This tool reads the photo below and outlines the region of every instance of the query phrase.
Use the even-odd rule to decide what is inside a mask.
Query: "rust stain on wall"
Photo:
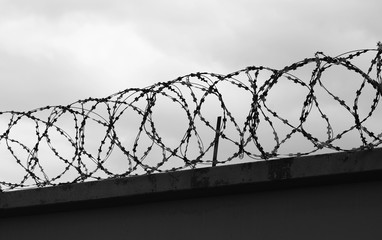
[[[291,174],[291,167],[293,163],[294,158],[289,158],[291,159],[284,159],[283,161],[279,161],[273,160],[267,162],[268,168],[268,179],[271,180],[277,180],[288,179],[292,177]]]

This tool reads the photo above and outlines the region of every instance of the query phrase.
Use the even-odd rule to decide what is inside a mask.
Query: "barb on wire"
[[[89,98],[64,106],[48,106],[24,112],[10,111],[0,112],[0,136],[1,168],[13,172],[8,178],[0,175],[0,190],[7,190],[51,186],[60,184],[172,171],[203,166],[254,160],[265,160],[283,157],[296,157],[326,151],[352,151],[370,149],[382,145],[382,129],[377,118],[382,116],[378,105],[382,94],[381,61],[382,48],[380,41],[375,49],[354,50],[332,58],[318,51],[315,56],[289,65],[279,70],[261,66],[253,66],[225,75],[203,72],[189,74],[167,82],[160,82],[145,88],[130,88],[104,98]],[[214,145],[218,137],[222,141],[218,160],[212,160]],[[366,54],[372,55],[365,68],[358,60]],[[219,129],[215,129],[213,123],[217,116],[223,116]],[[299,102],[292,106],[287,104],[297,95],[302,96]],[[333,91],[333,86],[337,86],[346,81],[339,92]],[[355,91],[342,95],[354,85]],[[339,71],[338,75],[332,75],[332,69]],[[349,79],[349,72],[357,80]],[[173,134],[172,129],[180,134]]]

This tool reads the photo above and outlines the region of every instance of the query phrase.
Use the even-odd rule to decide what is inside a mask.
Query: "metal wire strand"
[[[252,160],[266,160],[283,157],[295,157],[316,153],[324,149],[328,151],[354,151],[374,148],[382,144],[382,133],[371,129],[366,123],[374,117],[382,94],[381,61],[382,46],[378,43],[377,48],[351,51],[332,58],[318,51],[313,57],[294,63],[279,70],[261,66],[252,66],[226,75],[204,72],[192,73],[167,82],[160,82],[145,88],[130,88],[104,98],[90,98],[78,101],[66,106],[48,106],[24,112],[10,111],[0,112],[0,118],[8,123],[5,129],[0,135],[0,149],[6,152],[21,174],[19,180],[10,181],[0,176],[0,189],[6,191],[31,187],[44,187],[60,184],[172,171],[198,167],[212,164],[211,153],[214,147],[214,135],[230,146],[230,153],[215,159],[213,164],[235,163],[244,158]],[[286,82],[305,90],[305,96],[300,105],[292,107],[299,109],[298,121],[294,121],[276,111],[270,102],[271,94],[276,86]],[[328,70],[339,66],[355,75],[361,80],[352,102],[346,101],[331,90],[325,77]],[[158,112],[177,111],[184,116],[182,137],[175,143],[167,138],[172,134],[164,134],[156,120]],[[335,129],[318,95],[324,93],[330,99],[350,114],[353,124],[341,131]],[[244,96],[248,94],[250,101],[241,103],[247,107],[239,118],[228,103],[229,98],[222,93],[229,88],[240,90]],[[314,146],[307,151],[289,152],[282,152],[293,137],[298,135]],[[326,134],[324,139],[308,129],[307,123],[314,113],[324,122]],[[339,141],[355,130],[361,143],[349,149],[342,147]],[[274,145],[270,148],[261,137],[262,126],[266,126],[272,132]],[[16,134],[18,128],[30,126],[30,122],[34,127],[34,136],[27,139]],[[374,54],[366,71],[356,65],[356,60],[366,54]],[[314,66],[308,79],[297,77],[296,71]],[[372,98],[368,108],[359,105],[360,99],[365,91]],[[214,128],[214,119],[209,116],[212,111],[223,118],[219,130]],[[125,137],[130,121],[135,121],[136,128],[129,131],[130,144],[126,143]],[[111,162],[118,158],[123,159],[124,168],[113,168]],[[281,134],[277,129],[281,123],[287,133]],[[208,107],[210,101],[216,103],[213,110]],[[166,103],[169,108],[161,109],[157,106]],[[286,90],[294,95],[294,88]],[[179,124],[170,120],[170,124]],[[93,131],[95,124],[98,130]],[[207,131],[210,137],[205,138]],[[113,157],[116,151],[119,155]]]

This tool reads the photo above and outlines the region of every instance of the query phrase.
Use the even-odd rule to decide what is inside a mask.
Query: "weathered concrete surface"
[[[212,168],[207,168],[141,176],[82,183],[37,189],[32,189],[0,193],[0,217],[18,209],[30,209],[37,208],[42,209],[54,206],[59,206],[84,203],[88,206],[92,203],[98,204],[117,199],[121,202],[136,201],[149,201],[156,200],[155,196],[161,196],[167,198],[183,194],[190,196],[202,193],[206,195],[216,192],[233,191],[244,188],[251,191],[273,187],[280,187],[294,185],[304,185],[319,181],[319,183],[329,182],[336,178],[350,179],[360,175],[368,175],[379,176],[382,171],[382,149],[373,149],[375,150],[349,153],[340,153],[319,155],[296,158],[288,158],[277,160],[255,162],[235,165],[220,166]]]
[[[41,240],[48,239],[63,240],[90,239],[94,240],[113,239],[177,239],[188,240],[217,239],[221,240],[248,239],[341,240],[380,239],[382,235],[382,155],[382,149],[353,153],[343,153],[251,163],[129,178],[77,184],[48,188],[1,193],[0,200],[0,240]]]

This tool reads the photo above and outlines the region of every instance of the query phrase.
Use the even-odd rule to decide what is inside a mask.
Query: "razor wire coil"
[[[219,138],[230,143],[233,150],[230,155],[218,160],[218,164],[231,163],[244,157],[257,160],[266,160],[285,156],[296,157],[312,154],[324,149],[336,151],[353,151],[371,149],[380,146],[382,142],[382,132],[371,131],[365,124],[375,113],[382,94],[381,61],[382,46],[379,42],[377,49],[354,50],[332,58],[318,51],[315,56],[289,65],[279,70],[261,66],[252,66],[226,75],[204,72],[192,73],[167,82],[160,82],[145,88],[130,88],[104,98],[90,98],[78,101],[66,106],[48,106],[24,112],[14,111],[0,111],[0,116],[8,122],[4,131],[0,133],[0,148],[9,153],[15,164],[24,173],[22,178],[16,182],[5,181],[0,175],[0,189],[4,190],[21,189],[27,187],[43,187],[66,183],[76,183],[85,181],[173,171],[197,167],[204,164],[212,164],[209,155],[216,142],[203,139],[200,128],[208,129],[212,132],[218,131]],[[268,103],[270,94],[273,88],[282,81],[282,78],[305,89],[306,93],[301,109],[298,122],[294,123],[271,108]],[[160,98],[177,105],[183,112],[186,126],[183,136],[177,144],[169,145],[158,130],[158,124],[153,117],[158,104]],[[347,71],[355,73],[361,80],[351,105],[327,88],[323,79],[324,73],[335,66],[341,66]],[[336,133],[331,124],[331,120],[320,105],[317,95],[319,91],[323,91],[334,101],[352,115],[353,126]],[[248,111],[244,113],[243,121],[239,122],[226,103],[226,99],[218,86],[223,83],[250,95],[250,101],[241,104],[248,105]],[[126,116],[134,113],[139,123],[130,146],[126,145],[116,127]],[[314,149],[304,152],[290,152],[283,155],[279,150],[297,133],[311,143]],[[326,125],[326,140],[322,140],[306,129],[305,125],[312,112],[315,108]],[[49,149],[50,153],[64,166],[61,171],[51,176],[45,169],[43,157],[40,152],[42,148]],[[216,130],[212,121],[205,114],[204,106],[211,96],[219,103],[216,112],[222,115],[222,126]],[[350,149],[343,148],[335,143],[351,131],[357,131],[361,144]],[[17,137],[14,130],[28,120],[34,127],[34,138],[26,142]],[[117,149],[121,152],[127,167],[117,173],[107,167],[108,162],[112,161],[110,156]],[[275,144],[271,149],[264,146],[259,133],[261,124],[266,124],[272,131]],[[361,116],[359,103],[362,93],[371,88],[372,100],[365,116]],[[90,139],[88,129],[90,124],[96,124],[104,131],[97,144]],[[363,70],[352,62],[367,53],[373,53],[368,69]],[[314,65],[308,80],[297,77],[294,72],[305,68]],[[55,144],[57,135],[64,140],[69,153],[64,153]],[[288,131],[283,137],[276,130],[276,121],[283,124]],[[154,163],[147,158],[154,149],[162,156],[155,156],[161,160]],[[60,121],[65,118],[67,122],[69,115],[71,126],[69,131]],[[70,172],[76,172],[70,180],[61,180]],[[265,72],[267,76],[262,83],[258,77]],[[170,167],[173,159],[178,159],[178,165]],[[92,152],[88,148],[89,144],[94,145]],[[238,78],[245,76],[246,81]],[[85,163],[84,159],[92,163]]]

